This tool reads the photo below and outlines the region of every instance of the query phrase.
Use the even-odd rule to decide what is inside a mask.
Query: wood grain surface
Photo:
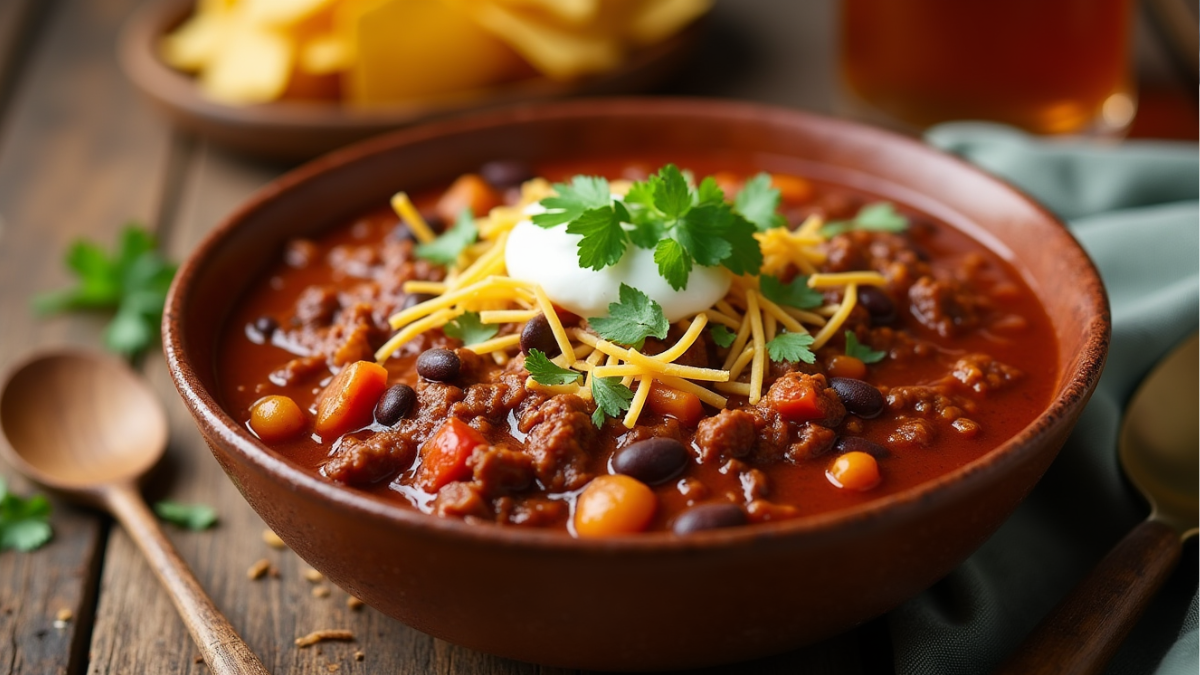
[[[86,237],[110,247],[126,221],[139,220],[157,233],[168,256],[180,260],[235,205],[288,167],[248,161],[171,130],[137,95],[118,70],[115,52],[118,29],[140,0],[2,0],[0,12],[0,373],[34,349],[58,344],[99,348],[103,313],[37,317],[28,309],[31,295],[72,284],[61,254],[75,238]],[[309,574],[309,567],[292,552],[266,545],[263,525],[211,457],[170,382],[162,356],[152,352],[140,367],[168,408],[171,440],[164,461],[144,487],[150,503],[162,498],[213,505],[221,515],[218,527],[201,533],[168,528],[168,535],[210,596],[271,672],[311,674],[339,672],[481,674],[570,672],[495,658],[435,640],[366,608],[350,608],[347,593]],[[0,552],[0,674],[206,673],[186,628],[130,538],[104,516],[53,499],[53,542],[33,553]],[[717,4],[710,34],[693,67],[668,88],[671,93],[736,97],[829,112],[833,107],[834,1],[725,0]],[[791,654],[710,671],[714,673],[892,673],[891,654],[883,619],[832,640]],[[297,648],[294,639],[319,629],[348,629],[356,640]],[[37,490],[4,464],[0,472],[19,495]],[[254,581],[247,571],[263,559],[269,571]],[[72,619],[54,627],[59,610],[70,610]]]

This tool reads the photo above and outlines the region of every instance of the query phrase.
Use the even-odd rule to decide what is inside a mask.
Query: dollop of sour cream
[[[565,225],[543,228],[524,218],[513,227],[507,242],[505,256],[508,277],[539,284],[555,304],[582,317],[607,317],[609,303],[619,302],[619,290],[622,283],[638,289],[661,306],[667,321],[674,322],[708,309],[727,294],[733,278],[726,269],[694,265],[684,290],[675,291],[659,273],[653,251],[629,244],[618,263],[598,271],[580,267],[578,260],[578,246],[582,236],[567,233]],[[533,204],[525,210],[528,216],[545,211],[539,204]]]

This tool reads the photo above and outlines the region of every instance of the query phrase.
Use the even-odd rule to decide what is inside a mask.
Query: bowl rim
[[[787,540],[843,536],[850,531],[872,531],[915,516],[935,502],[958,499],[986,484],[1007,467],[1021,464],[1037,451],[1034,439],[1055,434],[1081,411],[1098,382],[1106,358],[1111,328],[1108,298],[1096,267],[1061,220],[1023,192],[959,158],[898,134],[853,122],[770,105],[714,99],[622,97],[520,105],[410,127],[363,141],[320,157],[290,171],[262,187],[211,230],[181,265],[168,293],[163,320],[163,347],[171,376],[183,400],[211,445],[214,438],[241,462],[311,500],[319,500],[334,508],[423,534],[488,545],[531,547],[547,551],[632,555],[663,551],[728,550],[751,544],[769,545]],[[681,117],[800,124],[838,134],[858,134],[873,142],[897,144],[932,161],[956,164],[955,170],[969,172],[994,183],[1059,228],[1068,246],[1061,252],[1060,263],[1076,272],[1081,299],[1096,311],[1080,329],[1085,334],[1078,372],[1068,373],[1059,364],[1060,384],[1048,406],[1019,433],[975,460],[915,486],[851,507],[807,516],[680,536],[664,531],[592,539],[572,537],[564,532],[477,524],[427,514],[321,478],[294,465],[261,443],[220,407],[214,394],[206,390],[188,356],[188,320],[184,311],[194,281],[206,262],[243,222],[273,202],[319,179],[327,171],[338,171],[374,155],[444,136],[498,129],[510,124],[595,117]]]

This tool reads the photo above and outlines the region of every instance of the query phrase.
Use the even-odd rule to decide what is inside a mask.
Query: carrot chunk
[[[481,217],[485,215],[493,208],[502,203],[500,196],[477,174],[463,174],[443,194],[437,203],[435,209],[439,217],[449,225],[456,221],[464,209],[469,209],[474,216]]]
[[[687,427],[696,427],[705,414],[699,397],[691,393],[678,390],[655,382],[648,396],[647,405],[651,410],[657,414],[676,418],[683,425]]]
[[[319,396],[317,402],[317,415],[314,428],[323,438],[330,439],[370,424],[373,418],[373,411],[380,397],[387,387],[387,370],[379,364],[367,361],[357,361],[346,366],[330,383]]]
[[[452,417],[447,419],[429,440],[421,448],[422,462],[417,472],[416,481],[421,488],[430,493],[435,493],[446,484],[469,477],[472,473],[466,462],[476,447],[486,444],[486,440],[480,432],[457,418]]]
[[[623,475],[601,475],[591,481],[577,499],[574,521],[576,534],[580,537],[602,537],[640,532],[648,526],[657,508],[657,498],[651,489],[636,479]]]

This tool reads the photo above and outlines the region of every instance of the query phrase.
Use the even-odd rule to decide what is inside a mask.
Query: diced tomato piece
[[[816,389],[809,387],[796,387],[790,389],[786,398],[782,397],[772,398],[769,403],[785,418],[791,421],[798,422],[825,418],[825,412],[820,405],[819,394]]]
[[[650,391],[647,401],[647,406],[657,414],[676,418],[682,425],[695,428],[704,416],[701,400],[694,394],[678,390],[655,382]]]
[[[465,209],[469,209],[476,218],[486,216],[491,209],[503,203],[500,196],[477,174],[463,174],[443,194],[435,206],[436,212],[449,228],[454,224]]]
[[[442,487],[451,482],[468,478],[472,474],[466,462],[476,447],[486,444],[486,440],[480,432],[457,418],[450,417],[421,448],[422,463],[417,473],[416,482],[421,488],[430,493],[435,493]]]
[[[559,320],[559,322],[565,326],[570,326],[578,324],[582,319],[580,316],[572,312],[557,305],[553,305],[555,313]]]
[[[317,402],[317,415],[314,425],[315,430],[325,439],[330,440],[350,431],[363,427],[371,423],[374,409],[380,397],[387,387],[387,370],[376,362],[358,361],[348,365],[336,376],[319,396]]]

